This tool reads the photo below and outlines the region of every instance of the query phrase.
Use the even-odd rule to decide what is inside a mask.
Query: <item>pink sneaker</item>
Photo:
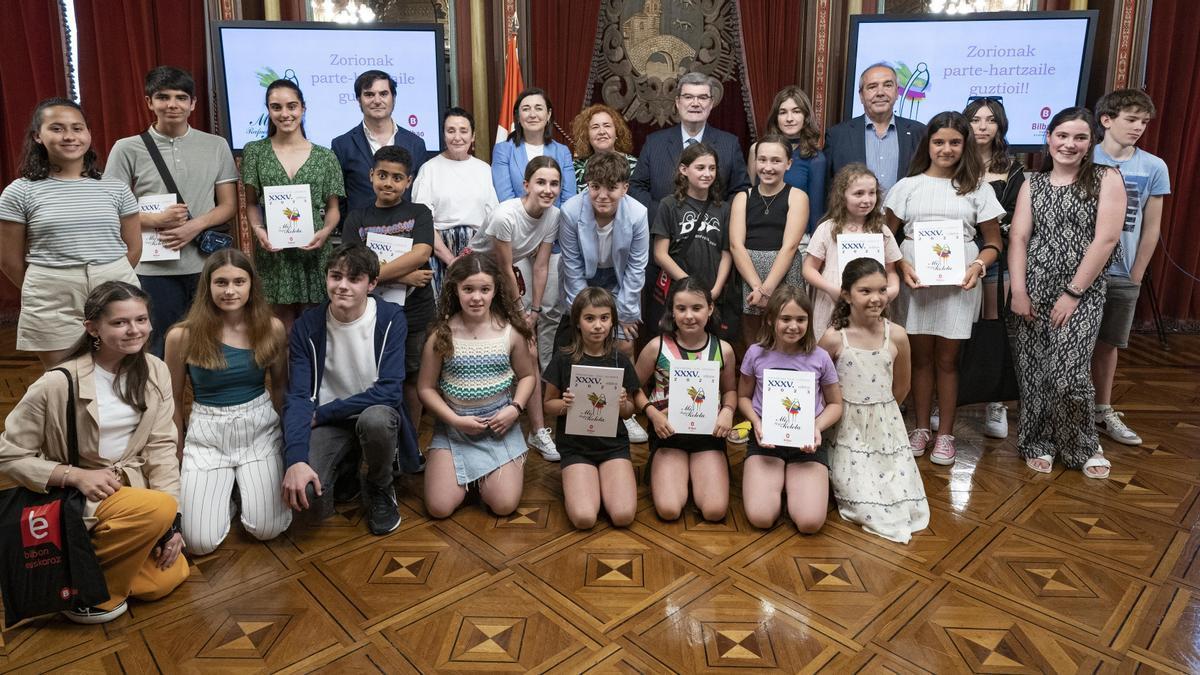
[[[927,429],[914,429],[909,434],[909,440],[910,448],[914,457],[919,457],[923,455],[931,437],[931,432]]]
[[[955,440],[953,435],[938,435],[935,440],[935,445],[930,457],[930,462],[941,465],[950,465],[954,464],[956,455]]]

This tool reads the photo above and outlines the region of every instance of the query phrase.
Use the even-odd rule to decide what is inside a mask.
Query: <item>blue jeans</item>
[[[149,346],[149,352],[162,359],[166,334],[170,328],[184,317],[189,310],[194,298],[200,274],[186,274],[184,275],[138,275],[142,288],[151,298],[150,316],[152,327]]]

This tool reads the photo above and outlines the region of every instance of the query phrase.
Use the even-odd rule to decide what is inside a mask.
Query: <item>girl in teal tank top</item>
[[[733,414],[737,400],[735,358],[731,345],[716,336],[713,298],[708,288],[693,277],[687,277],[672,284],[663,321],[661,336],[650,340],[639,356],[636,367],[639,380],[651,389],[650,397],[639,391],[634,403],[646,416],[649,423],[651,456],[649,469],[652,497],[659,516],[666,520],[675,520],[681,515],[688,499],[690,481],[693,500],[705,520],[718,521],[724,518],[728,506],[729,470],[725,440],[733,422]],[[720,405],[712,435],[680,434],[668,417],[668,406],[671,363],[687,360],[715,361],[721,364],[719,388]]]
[[[235,485],[239,489],[242,527],[259,540],[273,539],[290,525],[291,513],[282,502],[283,445],[279,414],[287,379],[286,339],[282,323],[272,315],[261,291],[260,281],[248,258],[236,249],[224,249],[209,256],[202,271],[194,300],[185,319],[167,333],[165,359],[171,373],[181,460],[180,522],[189,554],[203,554],[212,551],[227,537],[232,516],[231,495]],[[184,421],[184,391],[190,378],[195,396],[190,416]],[[271,391],[266,388],[266,374],[270,374]]]

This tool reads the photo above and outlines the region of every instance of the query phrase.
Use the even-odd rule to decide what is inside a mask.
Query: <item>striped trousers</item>
[[[181,499],[182,528],[188,554],[201,555],[214,551],[228,535],[233,511],[232,492],[236,483],[240,498],[240,519],[244,529],[258,540],[269,540],[283,532],[291,524],[291,513],[282,500],[282,435],[279,418],[272,405],[269,393],[265,393],[246,404],[221,407],[194,404],[185,438],[181,474]]]

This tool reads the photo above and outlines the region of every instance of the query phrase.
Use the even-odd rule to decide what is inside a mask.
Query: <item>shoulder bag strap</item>
[[[52,370],[63,373],[67,381],[67,395],[66,418],[68,450],[68,463],[73,466],[78,466],[79,458],[79,447],[77,431],[76,409],[73,377],[66,368],[56,368]]]
[[[175,194],[177,203],[185,203],[162,156],[158,148],[156,143],[147,130],[142,132],[139,136],[143,142],[151,158],[157,169],[164,184],[168,191]]]

